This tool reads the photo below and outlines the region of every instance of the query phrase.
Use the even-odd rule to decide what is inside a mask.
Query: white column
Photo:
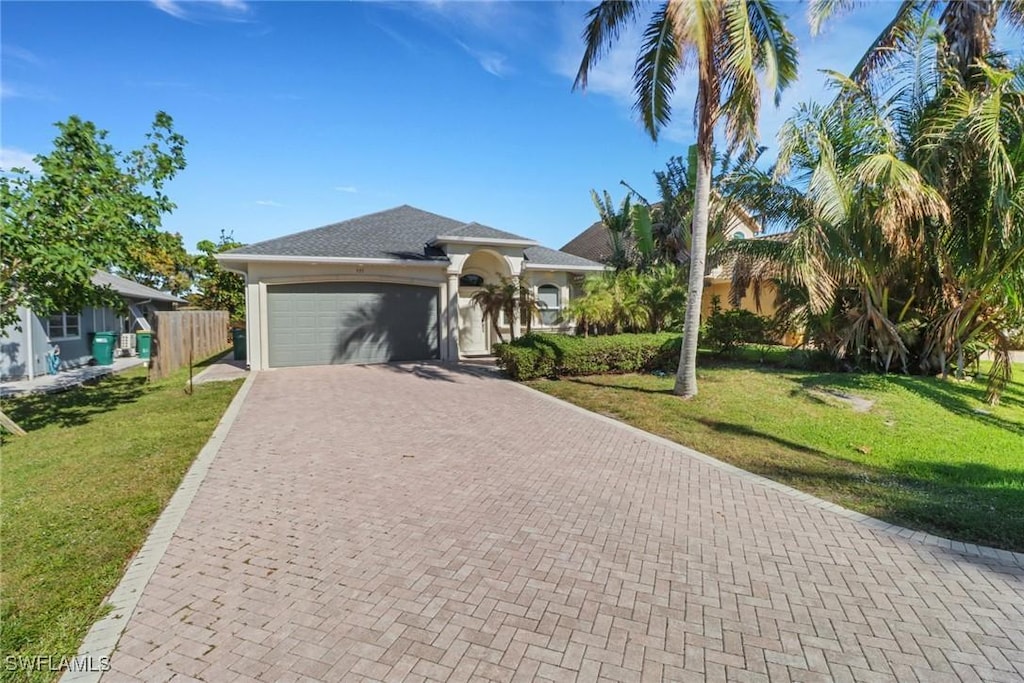
[[[448,327],[448,357],[450,361],[455,362],[459,360],[459,274],[448,272],[448,313],[447,317]]]
[[[519,290],[521,279],[519,275],[513,275],[511,279],[514,286],[514,290],[513,299],[514,303],[513,308],[513,314],[511,324],[511,333],[513,337],[517,338],[522,335],[522,326],[520,318],[520,301]]]

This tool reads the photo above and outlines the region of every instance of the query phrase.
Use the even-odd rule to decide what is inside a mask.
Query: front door
[[[460,350],[463,355],[476,355],[489,353],[484,317],[481,307],[470,299],[459,296],[459,338]]]

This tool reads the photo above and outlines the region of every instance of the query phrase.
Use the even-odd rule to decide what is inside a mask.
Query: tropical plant
[[[530,286],[523,280],[518,280],[502,277],[498,283],[484,283],[472,297],[472,301],[480,307],[485,318],[489,320],[501,344],[505,341],[499,325],[500,316],[504,314],[510,333],[511,341],[516,341],[516,336],[513,321],[518,311],[518,320],[525,322],[526,333],[531,333],[533,319],[540,312],[541,308]]]
[[[938,0],[903,0],[898,6],[892,20],[873,42],[850,75],[859,82],[865,82],[877,73],[890,71],[886,68],[910,47],[914,45],[917,29],[923,21],[940,21],[944,39],[941,43],[940,61],[959,75],[963,83],[971,83],[979,74],[977,68],[979,60],[989,57],[994,41],[995,31],[1000,14],[1013,29],[1024,28],[1024,3],[1019,0],[954,0],[942,2]],[[817,34],[829,19],[850,9],[859,3],[855,0],[811,0],[807,11],[813,34]]]
[[[591,198],[598,213],[602,224],[607,230],[612,251],[605,263],[618,270],[629,267],[633,260],[629,238],[631,230],[632,211],[631,198],[628,194],[623,198],[617,209],[607,190],[603,191],[602,195],[598,195],[595,190],[591,190]]]
[[[478,291],[474,293],[471,299],[481,310],[485,319],[489,320],[501,343],[506,342],[498,324],[501,314],[506,307],[507,293],[504,283],[495,283],[491,282],[482,284]]]
[[[779,159],[773,175],[751,170],[732,180],[734,192],[792,231],[785,239],[755,240],[730,246],[737,256],[732,296],[770,280],[791,298],[783,313],[798,316],[808,325],[806,338],[855,365],[865,361],[879,369],[946,373],[954,357],[958,375],[979,349],[993,350],[996,362],[990,375],[989,398],[994,401],[1010,375],[1008,330],[1016,329],[1024,317],[1024,81],[1022,68],[1013,70],[977,63],[981,81],[965,82],[960,73],[944,62],[945,38],[934,21],[925,16],[902,41],[901,54],[888,57],[893,70],[888,91],[833,74],[832,80],[839,93],[832,105],[804,105],[782,130]]]
[[[585,337],[592,331],[615,334],[625,332],[656,332],[680,328],[682,320],[679,314],[685,307],[686,292],[679,268],[662,264],[643,271],[633,268],[591,276],[584,281],[582,295],[569,302],[562,312],[563,320],[575,321]]]
[[[646,27],[634,74],[635,107],[648,134],[655,140],[671,118],[671,102],[677,79],[687,65],[697,71],[695,192],[689,282],[683,341],[675,391],[686,398],[697,395],[696,358],[705,267],[715,126],[722,122],[730,149],[754,148],[760,100],[759,72],[778,103],[782,91],[796,76],[796,53],[793,37],[785,27],[782,16],[769,0],[667,0],[656,5]],[[606,0],[587,12],[588,22],[583,34],[585,49],[573,88],[586,89],[590,72],[620,36],[623,28],[637,20],[648,4],[635,1]]]

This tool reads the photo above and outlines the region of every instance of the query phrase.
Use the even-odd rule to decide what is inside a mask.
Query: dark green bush
[[[647,334],[625,334],[584,338],[552,334],[533,333],[510,343],[495,345],[494,352],[499,366],[512,378],[520,381],[546,377],[575,376],[595,374],[645,372],[660,370],[674,372],[678,363],[681,341],[680,335],[669,333]]]
[[[718,296],[713,299],[711,314],[702,329],[701,341],[703,345],[721,354],[729,353],[744,344],[766,344],[772,342],[772,320],[746,310],[738,309],[722,310]]]

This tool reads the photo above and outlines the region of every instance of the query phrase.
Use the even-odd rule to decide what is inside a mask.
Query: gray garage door
[[[386,283],[304,283],[268,287],[269,366],[274,367],[435,359],[439,357],[438,334],[438,288]]]

